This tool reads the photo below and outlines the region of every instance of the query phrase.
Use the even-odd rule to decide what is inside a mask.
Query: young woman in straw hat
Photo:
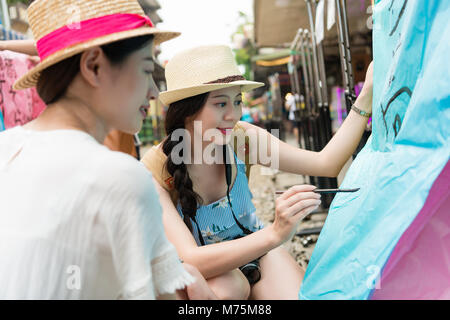
[[[230,48],[223,46],[206,46],[187,50],[175,56],[166,66],[167,91],[160,93],[160,99],[169,106],[165,122],[167,137],[161,144],[150,149],[142,160],[157,181],[163,210],[163,220],[168,238],[175,246],[181,258],[197,267],[206,279],[219,298],[251,299],[296,299],[304,272],[286,250],[279,246],[292,237],[300,221],[320,205],[320,195],[312,192],[315,187],[310,185],[297,185],[284,192],[276,201],[274,223],[264,228],[256,216],[247,182],[245,159],[246,153],[259,164],[275,166],[283,171],[314,176],[336,176],[356,148],[369,118],[362,116],[371,113],[372,85],[372,68],[368,71],[365,85],[356,103],[361,112],[352,111],[339,131],[321,152],[312,152],[296,148],[281,141],[266,131],[249,123],[241,122],[242,93],[264,84],[247,81],[240,75]],[[233,138],[241,136],[243,131],[250,137],[248,145],[240,144],[232,146]],[[220,161],[225,153],[231,161],[231,166]],[[270,155],[271,165],[260,155]],[[247,149],[243,153],[241,145]]]
[[[50,1],[38,0],[28,8],[28,17],[35,38],[41,62],[15,83],[15,90],[36,86],[39,94],[48,107],[37,119],[22,127],[15,127],[0,134],[0,253],[0,299],[100,299],[173,298],[176,290],[188,287],[186,294],[202,298],[215,297],[201,280],[193,284],[195,278],[184,269],[174,248],[167,240],[162,225],[159,201],[148,171],[130,156],[109,150],[101,145],[107,133],[113,128],[132,134],[140,129],[149,101],[157,92],[151,76],[154,65],[151,53],[153,44],[176,37],[178,33],[156,30],[135,0],[80,0]],[[186,267],[195,275],[195,267]]]

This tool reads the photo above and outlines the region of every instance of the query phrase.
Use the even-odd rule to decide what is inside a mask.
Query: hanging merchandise
[[[450,185],[450,73],[441,71],[450,69],[450,43],[447,36],[450,32],[450,1],[401,1],[379,0],[375,2],[373,14],[374,27],[373,32],[374,59],[372,136],[353,162],[340,188],[356,186],[361,188],[356,194],[337,194],[331,206],[328,216],[308,265],[299,294],[299,299],[450,299],[450,261],[448,257],[450,250]]]
[[[324,16],[323,12],[324,8],[324,4],[323,0],[318,3],[316,1],[306,0],[307,9],[309,18],[311,32],[305,35],[309,38],[306,49],[311,48],[310,52],[312,61],[313,73],[311,78],[314,82],[313,90],[317,99],[315,108],[313,109],[311,122],[314,129],[315,143],[315,151],[321,151],[332,138],[330,113],[324,59],[322,42],[320,41],[323,36],[318,37],[317,32],[324,33]],[[317,186],[324,189],[337,188],[337,179],[333,178],[317,177]],[[329,194],[322,197],[322,203],[324,208],[328,209],[335,195]],[[319,26],[319,30],[315,29]]]
[[[352,62],[351,55],[348,24],[346,5],[346,0],[336,0],[337,18],[337,24],[338,44],[343,78],[343,83],[345,90],[345,98],[347,113],[349,113],[352,106],[356,100],[356,96],[354,88],[354,83]]]

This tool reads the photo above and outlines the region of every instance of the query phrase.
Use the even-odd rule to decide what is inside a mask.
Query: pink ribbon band
[[[108,35],[124,31],[136,29],[146,25],[154,27],[152,21],[147,17],[136,14],[113,14],[111,15],[103,16],[74,23],[60,28],[41,38],[36,45],[41,61],[56,52],[71,46],[77,44]]]

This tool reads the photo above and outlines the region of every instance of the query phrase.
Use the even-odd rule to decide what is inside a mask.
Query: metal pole
[[[348,68],[349,84],[351,96],[354,100],[356,100],[356,96],[354,88],[354,84],[353,71],[351,55],[349,36],[349,32],[347,14],[346,4],[346,0],[341,0],[342,2],[342,18],[344,30],[344,36],[346,47],[346,53]]]
[[[332,136],[331,121],[330,110],[328,98],[328,90],[326,80],[325,64],[324,60],[323,51],[323,47],[321,43],[318,45],[319,63],[319,70],[321,70],[321,77],[323,97],[323,113],[324,117],[323,119],[325,127],[326,139],[326,143],[331,140]]]
[[[314,56],[313,56],[311,40],[309,31],[305,29],[304,31],[305,39],[305,44],[307,63],[311,88],[311,104],[312,108],[308,114],[307,121],[307,128],[309,132],[310,146],[310,151],[320,151],[319,145],[317,122],[316,120],[320,109],[317,102],[320,98],[320,90],[318,90],[317,74],[315,74],[313,70],[314,62]],[[311,176],[310,179],[312,185],[317,185],[318,181],[318,177]]]
[[[304,141],[305,147],[306,149],[311,151],[314,150],[313,137],[313,131],[311,117],[315,103],[314,93],[312,85],[312,72],[311,67],[310,54],[309,50],[307,46],[307,34],[306,30],[299,29],[300,38],[297,47],[300,51],[303,75],[304,79],[305,89],[305,99],[306,109],[301,112],[301,123],[300,127]],[[308,176],[310,185],[315,185],[315,177]]]
[[[293,41],[292,42],[290,48],[291,54],[292,56],[294,52],[295,54],[295,50],[298,42],[300,38],[300,34],[301,30],[300,32],[301,29],[299,29],[296,34]]]
[[[295,85],[293,75],[293,73],[292,69],[294,68],[293,63],[292,65],[290,61],[288,67],[288,72],[290,80],[291,91],[294,92],[295,92]]]
[[[344,90],[348,90],[347,68],[346,57],[345,42],[343,33],[342,18],[340,12],[340,0],[335,0],[336,2],[336,6],[337,20],[336,22],[338,38],[338,46],[340,55],[340,59],[343,79],[343,84]]]
[[[318,51],[319,69],[321,77],[322,88],[323,100],[323,109],[324,119],[323,119],[325,127],[326,132],[326,142],[328,142],[332,137],[331,122],[329,106],[328,97],[328,92],[326,80],[325,64],[324,60],[323,49],[322,43],[318,43]]]
[[[306,108],[301,108],[300,103],[301,88],[299,79],[298,75],[297,62],[299,58],[299,55],[301,55],[301,67],[303,72],[305,88],[304,93],[308,90],[306,83],[307,79],[304,72],[305,68],[304,57],[303,53],[299,53],[299,47],[303,40],[303,36],[302,29],[298,29],[295,37],[292,43],[290,48],[292,60],[294,60],[291,66],[289,74],[292,82],[293,80],[293,91],[296,105],[295,118],[295,125],[299,131],[298,140],[299,147],[309,150],[310,146],[309,144],[305,121],[306,119],[304,114],[308,111],[304,109]],[[306,183],[308,181],[308,177],[304,175],[301,175]]]
[[[293,78],[296,91],[294,94],[296,104],[296,109],[300,111],[300,94],[301,96],[300,82],[298,76],[297,63],[293,64]],[[291,55],[294,57],[298,57],[297,46],[298,43],[300,38],[300,34],[301,32],[299,28],[294,39],[294,40],[291,45]],[[296,93],[298,94],[296,96],[295,93]]]
[[[344,1],[344,6],[341,5],[341,0],[336,0],[337,26],[338,38],[339,50],[341,58],[341,66],[343,74],[343,83],[345,91],[345,97],[347,113],[349,113],[352,105],[356,99],[356,95],[354,89],[351,61],[349,40],[346,14],[341,11],[345,8],[345,0]]]
[[[311,44],[313,56],[312,57],[315,75],[317,96],[319,100],[317,113],[311,118],[314,139],[315,151],[319,151],[322,150],[331,138],[331,123],[329,111],[325,69],[322,43],[317,44],[314,17],[318,3],[314,0],[314,9],[310,0],[306,0],[310,25],[311,27]],[[323,177],[316,177],[319,187],[328,188],[336,184],[335,179],[331,179]],[[327,196],[323,198],[323,206],[328,208],[333,198],[328,196]]]
[[[300,94],[301,94],[299,81],[297,67],[298,66],[294,65],[293,74],[294,78],[294,82],[296,90],[296,93],[294,94],[296,105],[296,109],[299,110],[300,110]]]
[[[304,34],[302,29],[299,29],[299,31],[300,37],[297,45],[296,50],[300,50],[301,61],[302,67],[302,72],[305,84],[305,100],[306,108],[311,111],[312,110],[310,96],[311,98],[310,86],[307,68],[305,55],[306,55],[304,48]]]
[[[312,151],[320,152],[323,147],[324,147],[322,138],[324,129],[321,124],[320,114],[323,108],[323,104],[321,88],[320,83],[320,76],[318,71],[318,67],[317,54],[315,47],[315,35],[311,32],[306,31],[305,33],[307,38],[307,49],[309,52],[308,56],[309,58],[310,70],[312,73],[315,85],[313,87],[317,101],[314,108],[314,112],[310,114],[309,119],[309,128],[311,133],[312,143]],[[314,185],[325,188],[324,181],[324,177],[311,177]],[[311,8],[308,0],[308,4],[310,17],[311,19],[312,16]],[[324,205],[327,201],[323,201]]]
[[[320,111],[321,117],[321,123],[323,127],[323,131],[320,132],[321,134],[322,147],[324,147],[331,138],[331,125],[329,108],[328,101],[328,95],[326,79],[326,75],[324,61],[323,49],[322,42],[316,44],[317,48],[317,58],[316,56],[318,62],[320,83],[322,98],[323,105]],[[310,24],[315,26],[314,19],[312,19],[312,13],[310,16]],[[316,12],[317,5],[317,1],[314,1],[314,12]]]
[[[322,96],[323,104],[324,106],[328,106],[328,96],[326,80],[326,75],[324,63],[324,59],[322,42],[316,44],[318,65],[320,80],[320,86],[322,90]],[[316,12],[317,5],[319,0],[315,0],[314,5],[314,12]],[[314,21],[310,20],[310,24],[314,24],[314,28],[315,26]],[[316,39],[315,36],[314,39]]]
[[[307,68],[309,76],[310,81],[311,97],[311,108],[310,110],[313,114],[316,109],[317,104],[316,103],[316,97],[315,86],[314,84],[315,80],[314,75],[312,69],[312,60],[310,46],[310,41],[309,34],[308,30],[304,30],[305,41],[304,46],[305,50],[305,54],[307,61]]]

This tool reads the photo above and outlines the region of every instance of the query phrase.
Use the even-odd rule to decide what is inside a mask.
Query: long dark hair
[[[72,57],[66,59],[47,68],[41,72],[37,85],[37,91],[42,100],[47,104],[53,103],[59,100],[65,93],[68,87],[80,70],[80,63],[82,52]],[[143,48],[153,39],[153,35],[144,35],[114,42],[106,45],[102,45],[101,48],[112,65],[119,66],[124,62],[126,58],[134,52]]]
[[[179,142],[171,140],[171,136],[174,131],[178,129],[185,129],[185,120],[199,112],[206,103],[209,93],[205,93],[178,101],[170,104],[165,119],[165,130],[167,136],[162,145],[162,150],[167,155],[167,159],[165,166],[169,174],[173,177],[175,190],[177,191],[185,223],[192,233],[192,225],[190,219],[194,219],[197,209],[197,204],[202,202],[201,198],[193,189],[193,184],[184,161],[180,164],[175,164],[171,156],[172,150]],[[186,155],[180,154],[181,158]]]

